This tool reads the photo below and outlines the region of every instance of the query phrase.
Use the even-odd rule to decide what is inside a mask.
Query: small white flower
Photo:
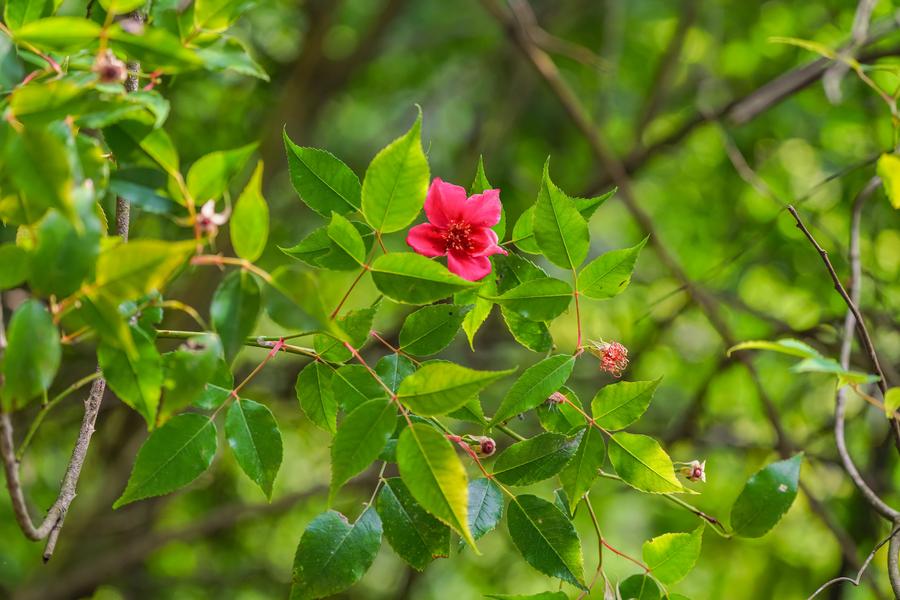
[[[197,222],[200,229],[214,238],[218,231],[218,227],[227,223],[230,215],[230,211],[226,211],[222,213],[217,213],[215,200],[210,200],[202,205],[200,212],[197,216]]]
[[[697,460],[694,460],[689,463],[687,463],[681,468],[680,473],[690,481],[698,481],[706,482],[706,478],[705,467],[706,461],[701,462]]]

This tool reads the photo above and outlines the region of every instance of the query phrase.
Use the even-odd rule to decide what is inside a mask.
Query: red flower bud
[[[629,363],[627,348],[618,342],[593,342],[588,346],[588,350],[600,359],[600,369],[612,375],[617,378],[621,377]]]

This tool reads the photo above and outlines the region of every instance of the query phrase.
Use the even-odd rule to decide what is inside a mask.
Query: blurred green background
[[[738,340],[797,336],[836,358],[844,309],[819,260],[781,205],[794,200],[844,276],[852,198],[874,174],[874,159],[893,145],[889,111],[852,73],[843,77],[841,102],[830,103],[817,76],[763,105],[742,101],[773,80],[794,82],[816,55],[768,39],[790,35],[836,47],[848,39],[857,3],[845,0],[533,0],[530,5],[541,28],[532,31],[631,172],[636,200],[652,216],[656,235],[671,250],[690,277],[709,292]],[[376,151],[409,127],[418,103],[424,112],[423,141],[434,176],[467,186],[483,153],[488,177],[498,188],[511,223],[536,198],[543,162],[549,154],[554,181],[573,196],[600,193],[613,187],[580,131],[504,29],[478,0],[261,0],[247,9],[236,30],[272,78],[269,83],[231,75],[183,75],[166,82],[163,91],[173,102],[168,127],[186,163],[210,151],[260,141],[272,221],[270,246],[260,265],[272,269],[291,260],[279,252],[322,223],[290,188],[281,138],[283,127],[297,144],[329,149],[361,174]],[[145,433],[139,418],[108,394],[75,500],[53,562],[42,566],[39,546],[25,540],[14,523],[8,498],[0,493],[0,598],[286,598],[294,549],[306,524],[326,507],[330,438],[302,417],[292,387],[303,360],[284,355],[251,384],[246,395],[272,407],[284,432],[285,458],[270,506],[226,452],[189,490],[112,511]],[[664,439],[674,460],[707,459],[708,480],[695,504],[723,520],[747,477],[775,456],[773,431],[748,370],[725,357],[726,344],[649,245],[627,292],[608,302],[584,302],[586,336],[624,342],[632,356],[628,379],[664,378],[653,405],[637,429]],[[777,529],[760,540],[726,540],[707,532],[699,565],[675,590],[695,599],[805,598],[831,577],[856,572],[834,535],[803,492]],[[792,375],[783,356],[759,355],[753,361],[793,443],[808,452],[801,479],[826,510],[824,518],[843,533],[858,564],[885,534],[886,526],[868,509],[838,465],[832,432],[833,380],[821,375]],[[466,550],[414,573],[385,544],[368,575],[340,598],[469,599],[488,592],[523,593],[557,589],[519,557],[502,526],[483,540],[481,558]],[[900,221],[880,190],[865,207],[862,224],[863,305],[889,378],[900,383]],[[695,517],[658,498],[600,480],[591,493],[605,536],[616,546],[637,556],[644,540],[668,531],[687,531],[697,525]],[[80,421],[81,404],[73,397],[43,426],[22,466],[23,481],[36,508],[51,505]],[[852,398],[848,442],[866,477],[890,501],[899,502],[897,460],[883,415]],[[477,336],[474,356],[461,335],[448,351],[461,364],[505,368],[538,360],[513,342],[495,312]],[[612,198],[592,218],[593,254],[637,243],[644,236],[618,198]],[[893,2],[881,0],[872,19],[888,33],[862,51],[885,65],[900,65],[900,27],[892,24]],[[182,277],[167,294],[205,310],[221,273],[207,268]],[[826,592],[828,598],[887,598],[884,549],[869,568],[878,588],[843,585]],[[334,506],[354,516],[371,492],[374,474],[368,472],[345,489]],[[739,149],[776,196],[761,193],[741,179],[725,152],[728,143]],[[583,360],[570,384],[586,401],[609,379]],[[175,236],[174,224],[157,216],[136,214],[132,236]],[[93,369],[91,354],[70,349],[58,382],[70,382]],[[332,305],[355,274],[328,275],[321,292]],[[574,347],[574,315],[555,323],[553,334],[561,349]],[[598,553],[584,514],[577,516],[589,573]],[[392,307],[376,326],[391,340],[408,309]],[[607,572],[615,579],[634,574],[636,567],[607,553]],[[509,384],[499,384],[482,396],[489,415]],[[260,360],[263,351],[247,349],[236,370],[245,373]],[[3,88],[24,76],[2,61]],[[259,334],[278,334],[285,328],[263,318]],[[172,313],[163,326],[190,329],[190,322]],[[888,71],[874,75],[891,91],[899,80]],[[515,428],[534,434],[539,425],[529,417]],[[350,302],[366,303],[372,289],[360,288]],[[63,11],[80,12],[84,2],[67,2]],[[868,369],[864,356],[854,353],[854,366]],[[511,441],[496,434],[501,449]]]

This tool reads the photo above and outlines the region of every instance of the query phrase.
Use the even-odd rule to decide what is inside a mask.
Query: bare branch
[[[807,600],[811,600],[832,585],[842,582],[848,582],[855,586],[859,586],[863,575],[876,554],[881,548],[900,533],[900,528],[895,528],[889,535],[878,543],[872,550],[858,571],[856,577],[838,577],[830,580],[818,588],[813,594],[809,596]]]

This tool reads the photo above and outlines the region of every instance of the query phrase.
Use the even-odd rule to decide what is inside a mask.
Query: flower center
[[[442,234],[443,239],[444,239],[448,250],[453,250],[467,252],[471,251],[471,243],[470,239],[471,225],[464,221],[453,221],[449,225]]]

